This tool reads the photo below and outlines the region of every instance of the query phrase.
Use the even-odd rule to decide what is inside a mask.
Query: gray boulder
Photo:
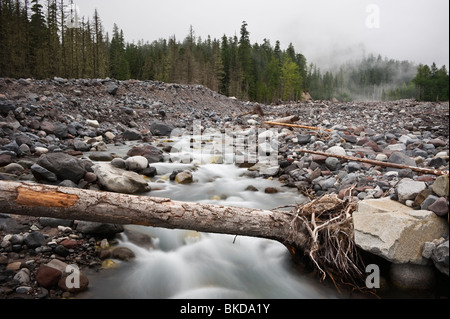
[[[30,248],[35,248],[43,245],[46,244],[47,240],[43,234],[39,232],[35,231],[33,231],[35,232],[27,233],[23,236],[24,244],[25,244]]]
[[[142,135],[137,130],[133,129],[126,129],[123,133],[122,135],[125,140],[131,140],[129,141],[138,140],[142,139]]]
[[[131,157],[140,155],[146,158],[149,164],[153,163],[162,162],[164,158],[163,151],[162,151],[158,148],[154,146],[149,144],[144,144],[146,145],[134,147],[127,152],[127,156]]]
[[[56,175],[56,174],[37,164],[35,164],[30,167],[31,172],[37,181],[41,181],[56,182],[58,179]]]
[[[423,210],[415,210],[405,205],[387,198],[381,199],[370,199],[358,202],[357,210],[353,213],[354,227],[354,236],[356,245],[362,249],[384,258],[394,263],[427,264],[428,260],[422,256],[424,246],[426,242],[430,242],[442,236],[448,235],[448,224],[446,220],[437,216],[434,212]]]
[[[437,246],[435,250],[433,252],[431,257],[437,269],[438,269],[443,273],[449,276],[449,241],[447,238],[447,240]]]
[[[98,179],[98,183],[106,189],[106,190],[119,193],[132,194],[145,192],[150,190],[150,187],[145,179],[137,173],[117,168],[108,163],[101,163],[93,166],[92,168]]]
[[[414,181],[414,180],[407,178],[403,178],[398,185],[397,190],[398,198],[401,203],[405,203],[406,200],[414,200],[419,193],[420,193],[427,188],[426,183],[418,181]]]
[[[84,176],[86,171],[84,166],[79,159],[70,155],[63,153],[51,153],[42,155],[38,160],[37,164],[52,172],[56,175],[59,180],[70,180],[77,184]]]
[[[102,235],[106,237],[114,236],[115,235],[124,231],[124,229],[123,225],[103,223],[86,221],[78,221],[76,228],[76,230],[80,232],[85,234],[98,235]]]
[[[166,123],[157,122],[153,122],[150,126],[150,130],[153,135],[156,136],[170,136],[171,133],[174,128],[172,125],[164,124]]]
[[[128,170],[138,172],[148,167],[148,160],[144,157],[139,155],[137,156],[130,157],[125,160],[126,166]]]
[[[404,165],[416,167],[417,166],[413,158],[412,158],[408,156],[402,152],[397,151],[392,153],[388,160],[389,163],[399,164]],[[398,171],[398,169],[394,168],[387,168],[388,171]]]
[[[116,95],[118,90],[118,86],[115,83],[111,82],[109,84],[108,82],[107,90],[109,94],[114,96]]]

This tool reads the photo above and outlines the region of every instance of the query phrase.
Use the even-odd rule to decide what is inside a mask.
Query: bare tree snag
[[[0,181],[0,211],[4,213],[42,217],[48,217],[119,224],[130,224],[159,227],[173,229],[184,229],[204,232],[229,234],[264,238],[276,240],[290,247],[302,248],[307,241],[306,228],[300,223],[293,229],[291,223],[294,217],[292,213],[278,210],[264,210],[197,203],[179,202],[168,199],[80,189],[31,183],[24,183],[8,181]]]
[[[300,149],[299,152],[303,152],[308,153],[324,156],[337,158],[346,160],[353,161],[361,162],[370,164],[383,167],[388,167],[400,169],[410,169],[413,171],[425,174],[438,175],[436,176],[445,175],[449,175],[449,173],[441,170],[424,168],[393,163],[379,161],[367,159],[341,155],[326,153],[318,151],[314,151],[305,149]]]

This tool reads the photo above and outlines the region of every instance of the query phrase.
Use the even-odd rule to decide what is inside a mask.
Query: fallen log
[[[129,224],[159,227],[171,229],[185,229],[203,232],[229,234],[265,238],[279,241],[288,247],[302,248],[308,240],[306,228],[299,224],[294,229],[291,224],[294,217],[291,212],[275,210],[264,210],[236,207],[228,207],[217,205],[174,201],[166,198],[158,198],[125,194],[48,185],[7,181],[0,181],[0,212],[5,213],[41,217],[47,217],[128,225]]]
[[[322,128],[318,127],[308,126],[296,124],[285,123],[273,121],[266,121],[263,123],[270,125],[277,125],[291,127],[296,128],[300,128],[312,130],[322,130],[327,132],[331,132],[334,130]]]
[[[379,161],[362,158],[333,154],[318,151],[314,151],[305,149],[300,149],[299,152],[309,153],[329,157],[333,157],[350,161],[354,161],[361,162],[383,167],[388,167],[400,169],[410,169],[413,171],[425,174],[438,175],[436,176],[445,175],[449,175],[449,172],[447,172],[435,169],[424,168],[393,163]]]
[[[286,246],[294,259],[298,261],[308,261],[303,257],[308,256],[320,273],[323,280],[327,274],[336,274],[346,281],[357,285],[364,273],[353,240],[351,210],[355,205],[339,199],[334,194],[318,198],[310,202],[295,206],[292,211],[266,210],[176,201],[166,198],[159,198],[55,186],[25,182],[0,181],[0,212],[16,215],[56,218],[128,225],[137,225],[159,227],[171,229],[183,229],[211,233],[216,233],[264,238],[278,241]]]

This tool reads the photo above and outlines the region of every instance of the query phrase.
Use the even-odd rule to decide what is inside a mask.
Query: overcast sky
[[[264,38],[270,39],[272,46],[279,39],[283,50],[292,42],[297,52],[303,53],[309,62],[317,63],[321,68],[326,68],[328,63],[337,57],[342,61],[355,58],[360,58],[363,53],[372,53],[395,59],[427,64],[434,62],[440,67],[444,64],[449,67],[449,0],[275,0],[116,0],[73,0],[78,6],[81,16],[91,17],[96,7],[106,31],[111,33],[114,22],[123,30],[127,42],[142,40],[151,42],[160,38],[168,38],[174,35],[180,40],[185,39],[191,24],[196,34],[204,39],[209,35],[213,38],[238,35],[243,21],[247,21],[251,42],[261,43]]]

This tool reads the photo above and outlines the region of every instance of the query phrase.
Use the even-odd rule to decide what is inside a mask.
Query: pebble
[[[175,181],[180,184],[189,184],[193,182],[193,176],[191,172],[189,171],[183,171],[175,175]]]
[[[448,215],[449,211],[448,201],[446,198],[442,197],[440,197],[427,207],[427,209],[432,211],[437,215],[443,217],[447,215]]]

